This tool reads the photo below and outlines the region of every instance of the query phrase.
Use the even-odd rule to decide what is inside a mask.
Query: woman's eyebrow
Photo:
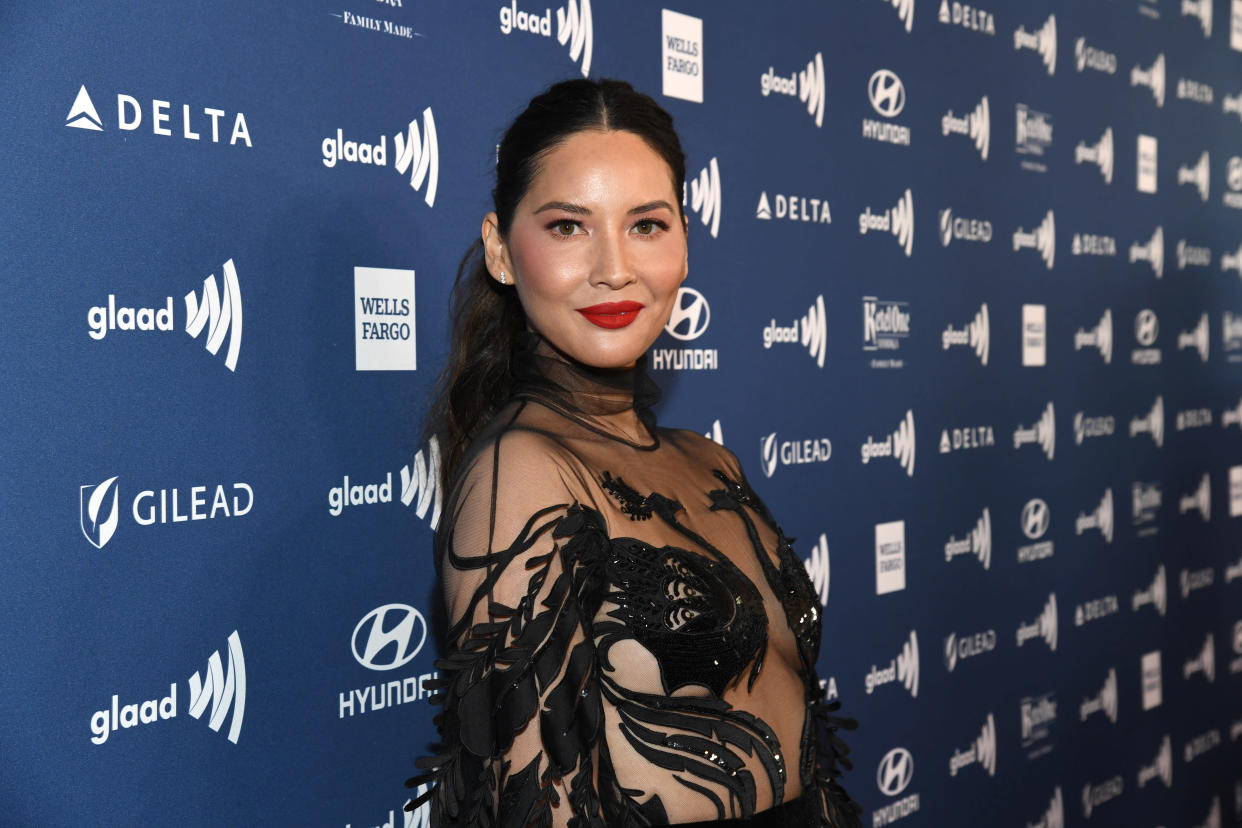
[[[663,208],[671,212],[675,212],[674,208],[666,201],[662,200],[648,202],[630,209],[627,214],[634,214],[651,211],[656,209]]]
[[[537,214],[549,210],[560,210],[571,213],[583,215],[592,215],[591,210],[584,206],[567,202],[557,201],[549,201],[538,208],[533,212]]]

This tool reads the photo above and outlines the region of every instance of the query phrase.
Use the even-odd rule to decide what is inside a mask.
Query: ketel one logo
[[[913,243],[914,221],[913,201],[911,190],[907,188],[902,196],[894,206],[880,213],[872,213],[869,205],[859,217],[860,234],[864,235],[870,231],[877,230],[891,232],[907,257],[911,256]]]
[[[235,629],[228,637],[228,665],[226,674],[219,650],[209,657],[205,675],[197,671],[188,679],[189,700],[188,713],[198,720],[210,709],[207,725],[218,733],[232,710],[227,739],[237,744],[244,720],[246,698],[246,667],[239,635]],[[173,682],[166,697],[121,705],[117,695],[112,696],[110,708],[97,711],[91,717],[91,742],[102,746],[116,730],[175,718],[178,714],[177,684]]]
[[[424,200],[429,207],[434,206],[438,185],[439,162],[437,129],[431,106],[423,110],[421,130],[417,119],[410,120],[405,131],[393,134],[393,166],[399,175],[409,174],[410,188],[418,192],[426,184]],[[335,136],[323,139],[321,149],[324,167],[333,168],[340,162],[387,166],[388,156],[387,135],[382,135],[376,144],[344,139],[343,130],[338,129]]]
[[[182,105],[180,123],[171,125],[170,101],[152,100],[150,114],[153,134],[172,137],[175,127],[180,127],[179,134],[184,140],[200,141],[208,134],[212,143],[221,143],[221,120],[227,113],[222,110],[208,107],[201,110],[201,116],[188,105]],[[86,88],[82,84],[66,118],[65,127],[91,131],[104,131],[104,124]],[[117,93],[117,129],[124,131],[136,131],[143,123],[143,109],[138,100],[127,94]],[[248,148],[252,145],[244,113],[239,112],[234,116],[229,145],[236,145],[240,140]],[[208,127],[204,117],[210,121],[210,133],[205,132]]]
[[[243,322],[241,291],[233,259],[228,259],[223,266],[223,296],[221,296],[214,273],[204,279],[201,299],[193,290],[184,295],[186,317],[185,332],[195,339],[206,330],[205,349],[213,355],[218,353],[227,335],[228,345],[225,357],[225,366],[235,372],[242,340]],[[172,331],[175,326],[173,297],[169,296],[162,308],[117,306],[115,295],[109,293],[107,305],[91,307],[88,312],[89,337],[102,341],[110,331]]]
[[[909,477],[913,477],[915,464],[915,432],[912,410],[907,410],[904,418],[900,420],[895,430],[888,435],[884,440],[877,442],[870,435],[861,447],[861,461],[865,466],[872,458],[883,457],[893,457]]]
[[[710,308],[704,295],[693,288],[679,287],[677,296],[665,330],[668,334],[676,339],[684,341],[694,340],[706,332],[710,322]]]
[[[769,67],[768,71],[761,76],[761,92],[764,97],[774,94],[778,94],[798,97],[806,106],[808,114],[814,118],[817,127],[822,127],[825,99],[825,77],[822,52],[818,52],[807,64],[805,69],[791,74],[787,77],[776,74],[774,67]]]
[[[1040,224],[1029,232],[1025,231],[1020,227],[1015,230],[1012,241],[1014,253],[1026,248],[1034,249],[1038,251],[1048,270],[1053,268],[1055,257],[1055,218],[1052,210],[1048,210]]]
[[[979,734],[965,750],[956,750],[949,760],[950,775],[955,777],[961,769],[972,764],[979,764],[989,776],[995,776],[996,770],[996,736],[994,718],[993,714],[989,712]]]
[[[1039,29],[1029,33],[1022,25],[1014,33],[1014,50],[1028,49],[1036,52],[1042,60],[1050,77],[1055,73],[1057,53],[1057,36],[1055,15],[1050,15]]]
[[[581,72],[584,77],[589,76],[593,49],[593,27],[590,0],[567,0],[566,5],[557,9],[557,41],[563,46],[568,45],[570,60],[576,63],[581,58]],[[500,8],[499,19],[501,32],[507,35],[516,30],[551,38],[551,9],[545,9],[542,17],[535,12],[518,11],[517,0],[511,0],[510,4]]]
[[[703,225],[710,228],[710,233],[713,238],[717,238],[721,214],[722,195],[720,174],[717,158],[713,156],[706,167],[702,168],[698,176],[683,185],[683,208],[688,203],[692,210],[698,214]]]
[[[990,142],[990,114],[988,98],[984,95],[971,113],[956,118],[951,109],[942,117],[942,132],[945,137],[951,134],[965,135],[972,140],[983,161],[987,161]]]
[[[244,516],[253,509],[254,495],[252,487],[245,483],[235,483],[230,486],[193,486],[186,489],[152,489],[140,491],[134,498],[130,510],[134,521],[142,526]],[[80,525],[82,533],[93,546],[101,550],[113,537],[120,521],[120,500],[118,476],[113,476],[96,485],[80,485]]]
[[[372,670],[385,671],[399,668],[410,662],[420,651],[426,639],[427,627],[425,619],[417,609],[405,604],[394,603],[378,607],[365,615],[355,627],[351,641],[352,652],[359,664]]]
[[[806,570],[822,606],[826,607],[828,601],[830,581],[830,562],[829,549],[825,535],[821,534],[816,545],[812,548],[811,556],[803,561]]]

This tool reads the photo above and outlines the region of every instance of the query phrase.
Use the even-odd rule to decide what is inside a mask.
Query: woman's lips
[[[580,313],[591,323],[601,328],[612,329],[622,328],[633,322],[644,307],[641,303],[629,301],[604,303],[576,309]]]

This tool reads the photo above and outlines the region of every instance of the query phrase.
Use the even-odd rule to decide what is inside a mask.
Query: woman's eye
[[[655,232],[656,226],[652,220],[640,220],[635,226],[635,228],[640,235],[649,235]]]
[[[557,222],[554,227],[555,232],[559,235],[564,236],[570,236],[574,235],[578,228],[578,223],[574,221],[567,220]]]

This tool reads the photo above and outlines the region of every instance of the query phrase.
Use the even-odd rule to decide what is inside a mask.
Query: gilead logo
[[[230,490],[223,484],[213,486],[193,486],[186,489],[152,489],[140,491],[132,502],[131,512],[134,522],[143,526],[230,517],[244,516],[253,508],[254,491],[247,483],[233,483]],[[112,538],[119,522],[119,492],[118,477],[114,476],[95,486],[80,486],[80,524],[83,534],[92,545],[101,550]]]
[[[205,676],[196,671],[188,680],[188,713],[197,720],[211,707],[207,725],[218,733],[232,710],[231,721],[227,737],[230,742],[237,744],[244,718],[246,695],[246,668],[239,633],[235,630],[228,636],[228,667],[226,675],[218,649],[209,657]],[[92,743],[102,745],[118,730],[176,718],[178,714],[177,684],[171,683],[168,696],[122,704],[117,694],[112,696],[110,706],[95,712],[90,721]]]
[[[181,106],[180,135],[183,139],[198,141],[208,134],[212,143],[221,143],[221,120],[228,115],[224,110],[207,107],[197,110],[186,104]],[[66,118],[65,127],[94,131],[104,131],[103,122],[86,87],[82,84]],[[143,106],[135,97],[119,92],[116,97],[117,103],[117,128],[123,131],[137,131],[143,123]],[[170,136],[174,134],[170,101],[152,99],[150,103],[150,122],[155,135]],[[236,145],[240,140],[247,148],[252,145],[244,113],[239,112],[234,115],[229,144]]]

